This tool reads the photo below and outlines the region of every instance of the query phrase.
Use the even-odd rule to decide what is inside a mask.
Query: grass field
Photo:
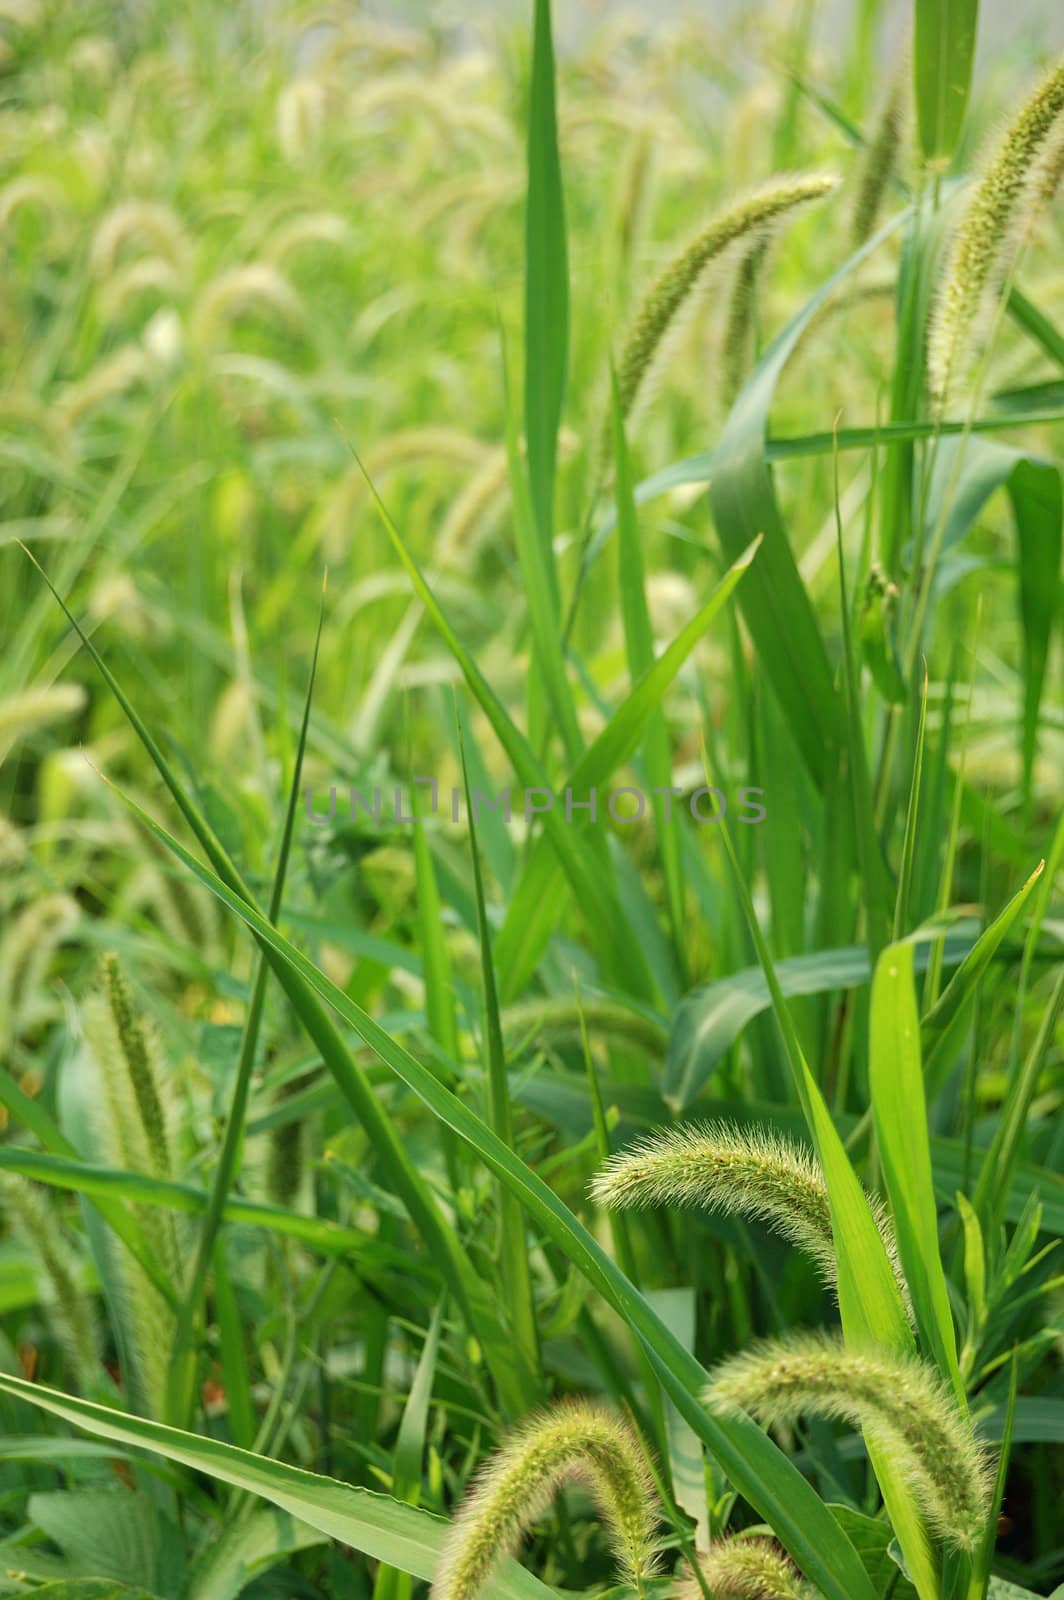
[[[1064,713],[1060,648],[1064,414],[1064,68],[1049,0],[1011,30],[967,0],[916,0],[909,40],[878,0],[752,7],[742,15],[562,15],[543,0],[464,23],[347,5],[0,0],[0,1594],[56,1600],[413,1600],[549,1600],[549,1592],[689,1600],[1010,1600],[1064,1593]]]

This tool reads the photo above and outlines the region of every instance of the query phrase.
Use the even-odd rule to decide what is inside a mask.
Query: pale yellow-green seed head
[[[838,1335],[804,1334],[762,1342],[721,1364],[714,1373],[704,1398],[709,1407],[728,1414],[747,1413],[766,1426],[791,1423],[801,1415],[838,1419],[871,1431],[887,1448],[907,1480],[931,1530],[948,1546],[968,1550],[976,1548],[986,1529],[989,1506],[988,1466],[967,1417],[963,1416],[931,1366],[916,1358],[907,1358],[879,1349],[853,1350]]]
[[[928,346],[928,381],[932,401],[940,413],[965,384],[985,336],[1004,282],[1013,268],[1052,180],[1052,168],[1060,160],[1058,142],[1064,110],[1064,59],[1047,74],[1007,128],[983,167],[954,238],[940,292],[930,322]]]
[[[824,1282],[835,1289],[837,1276],[829,1196],[822,1170],[812,1150],[772,1132],[722,1122],[687,1125],[657,1133],[612,1157],[592,1181],[592,1195],[600,1204],[614,1208],[654,1205],[691,1205],[762,1221],[813,1259]],[[907,1303],[907,1296],[890,1218],[877,1198],[869,1196],[869,1205]]]
[[[433,1583],[432,1600],[474,1600],[499,1562],[515,1551],[525,1533],[546,1507],[555,1491],[567,1481],[582,1480],[599,1506],[623,1578],[639,1590],[655,1568],[655,1531],[658,1515],[652,1480],[640,1443],[628,1426],[600,1408],[581,1401],[557,1405],[519,1428],[483,1468],[452,1524]]]
[[[815,1600],[815,1591],[805,1583],[790,1561],[771,1540],[756,1536],[733,1536],[715,1542],[697,1559],[701,1575],[714,1600]],[[693,1573],[688,1573],[677,1588],[675,1600],[702,1600],[703,1588]]]
[[[732,244],[770,230],[793,211],[829,194],[839,181],[830,175],[781,175],[764,187],[751,193],[704,228],[668,264],[645,294],[624,341],[616,372],[622,417],[629,417],[646,388],[652,370],[663,350],[666,338],[698,289],[711,262]]]

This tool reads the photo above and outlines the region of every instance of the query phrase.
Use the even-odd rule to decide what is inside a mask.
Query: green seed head
[[[855,249],[872,234],[886,191],[897,169],[901,153],[905,122],[907,76],[896,72],[889,89],[871,138],[865,149],[858,182],[852,216],[851,239]]]
[[[651,1476],[638,1440],[626,1425],[590,1403],[576,1402],[556,1406],[519,1429],[485,1467],[453,1522],[433,1585],[432,1600],[474,1600],[498,1562],[515,1551],[523,1535],[545,1508],[556,1489],[567,1480],[583,1481],[596,1501],[608,1529],[617,1561],[625,1579],[639,1589],[654,1569],[656,1506]]]
[[[853,1350],[835,1335],[810,1334],[764,1342],[718,1366],[705,1395],[706,1404],[726,1413],[747,1412],[765,1426],[788,1423],[803,1414],[842,1420],[867,1430],[889,1450],[912,1488],[931,1529],[949,1546],[974,1550],[985,1531],[989,1508],[987,1464],[969,1424],[927,1363],[878,1350]]]
[[[837,178],[823,175],[784,175],[749,195],[702,230],[665,268],[645,295],[624,342],[618,366],[618,384],[622,416],[628,418],[646,388],[650,372],[662,352],[666,337],[702,282],[708,265],[732,244],[768,230],[797,208],[825,196],[837,186]]]
[[[152,1165],[160,1176],[171,1176],[171,1166],[166,1118],[152,1049],[146,1029],[134,1008],[130,992],[115,955],[108,954],[103,957],[104,989],[121,1055],[122,1063],[130,1085]]]
[[[943,282],[929,330],[928,373],[931,398],[940,412],[963,384],[982,343],[1002,285],[1013,267],[1061,163],[1060,122],[1064,106],[1064,64],[1063,60],[1048,73],[1003,134],[976,185],[954,239]]]
[[[820,1165],[810,1150],[768,1131],[720,1123],[684,1126],[656,1134],[612,1158],[593,1180],[592,1195],[600,1204],[614,1208],[666,1204],[694,1205],[765,1222],[814,1260],[825,1283],[835,1288],[837,1275],[828,1191]],[[871,1209],[900,1284],[904,1288],[891,1222],[880,1202],[870,1196]]]
[[[699,1567],[704,1580],[715,1600],[813,1600],[813,1592],[802,1580],[795,1568],[773,1542],[760,1537],[737,1537],[715,1541],[699,1559]],[[694,1575],[690,1574],[680,1583],[676,1600],[700,1600],[703,1590]]]

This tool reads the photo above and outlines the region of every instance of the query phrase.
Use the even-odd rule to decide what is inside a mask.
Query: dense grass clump
[[[1064,1478],[1064,1031],[1061,604],[1064,321],[1059,263],[1064,83],[1048,4],[1008,17],[916,0],[911,41],[888,6],[622,9],[530,0],[511,15],[280,0],[23,0],[0,11],[0,1591],[52,1600],[531,1600],[609,1593],[659,1600],[1015,1600],[1061,1588]]]

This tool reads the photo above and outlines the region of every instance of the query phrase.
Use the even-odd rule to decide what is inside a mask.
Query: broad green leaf
[[[252,1580],[289,1555],[323,1542],[324,1534],[276,1508],[260,1508],[246,1518],[227,1524],[190,1570],[187,1600],[234,1600]]]
[[[878,1145],[895,1225],[900,1260],[911,1294],[917,1329],[945,1379],[950,1382],[962,1409],[966,1403],[946,1282],[939,1251],[937,1206],[935,1199],[913,974],[913,947],[908,943],[889,944],[877,962],[871,997],[869,1078]]]
[[[921,149],[926,161],[945,165],[954,152],[963,123],[970,90],[978,20],[978,0],[915,0],[915,17],[913,59],[915,100]]]
[[[354,1487],[242,1450],[223,1442],[182,1431],[0,1373],[0,1391],[38,1407],[97,1437],[149,1450],[214,1479],[263,1498],[305,1524],[369,1556],[427,1581],[432,1579],[448,1525],[443,1519],[370,1490]],[[498,1600],[546,1600],[553,1592],[510,1560],[484,1591]]]
[[[29,1518],[60,1550],[74,1570],[97,1577],[113,1579],[173,1600],[180,1600],[184,1585],[184,1546],[177,1526],[166,1519],[148,1494],[134,1492],[124,1486],[65,1490],[31,1495],[26,1505]]]
[[[668,1104],[681,1111],[692,1104],[715,1067],[750,1020],[772,1006],[771,994],[763,969],[757,965],[694,989],[679,1003],[670,1032],[663,1092]],[[793,957],[777,963],[775,969],[781,993],[788,997],[822,994],[850,989],[868,982],[871,971],[866,947],[852,946]],[[945,938],[945,962],[954,966],[971,950],[974,938],[957,927]],[[914,936],[916,970],[922,970],[929,960],[928,946],[934,936],[925,929]]]

